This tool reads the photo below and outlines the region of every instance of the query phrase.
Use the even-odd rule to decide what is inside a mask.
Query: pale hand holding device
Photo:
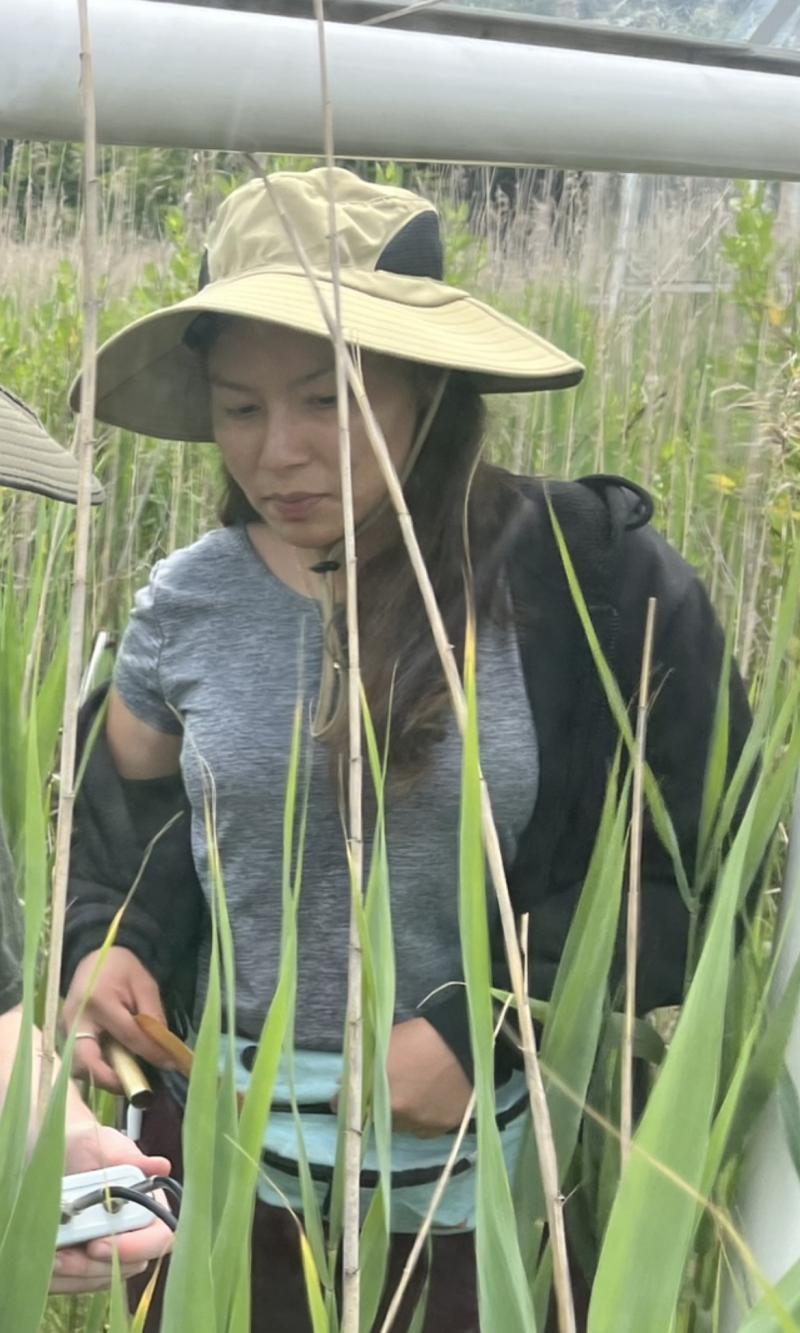
[[[84,1246],[91,1241],[141,1230],[154,1222],[154,1213],[136,1201],[115,1198],[109,1192],[113,1187],[120,1186],[134,1190],[147,1182],[147,1177],[137,1167],[117,1166],[65,1176],[62,1185],[62,1214],[56,1244],[57,1249],[73,1246]],[[98,1202],[90,1202],[100,1191],[105,1197]]]
[[[110,1213],[104,1217],[104,1231],[80,1244],[66,1242],[60,1233],[59,1243],[50,1288],[51,1294],[68,1294],[106,1290],[111,1283],[113,1250],[117,1252],[123,1276],[127,1278],[143,1272],[149,1264],[167,1254],[172,1245],[172,1231],[148,1211],[146,1225],[137,1211],[138,1227],[125,1229],[112,1234],[114,1218]],[[98,1174],[108,1177],[120,1170],[141,1181],[146,1176],[167,1176],[171,1165],[165,1158],[144,1156],[133,1142],[114,1129],[97,1125],[86,1106],[80,1106],[75,1093],[76,1108],[72,1124],[68,1124],[66,1150],[66,1181],[78,1179],[94,1181]],[[97,1186],[90,1182],[89,1189],[80,1188],[80,1194],[84,1195]],[[125,1221],[133,1220],[134,1213],[125,1213]],[[164,1205],[163,1195],[157,1194],[155,1198]]]

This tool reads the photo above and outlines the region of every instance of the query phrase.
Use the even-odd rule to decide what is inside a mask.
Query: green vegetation
[[[543,1021],[542,1050],[570,1238],[579,1265],[596,1275],[590,1333],[701,1333],[720,1329],[720,1293],[729,1265],[739,1274],[743,1331],[800,1330],[800,1294],[770,1292],[737,1247],[732,1222],[741,1159],[758,1112],[781,1075],[790,1009],[766,1011],[783,849],[781,822],[798,762],[798,560],[790,570],[800,516],[800,249],[782,219],[790,197],[767,187],[674,181],[642,183],[637,224],[624,242],[624,279],[617,293],[618,183],[611,178],[519,174],[514,207],[493,191],[491,176],[452,169],[424,176],[449,221],[449,272],[582,358],[589,373],[578,392],[499,402],[493,413],[491,452],[514,469],[575,476],[590,471],[624,472],[652,488],[658,524],[704,575],[750,683],[757,727],[734,783],[740,785],[758,758],[763,763],[748,815],[727,855],[721,854],[734,801],[721,790],[719,745],[709,772],[699,865],[685,868],[691,892],[713,885],[713,908],[698,935],[684,1009],[638,1026],[636,1044],[643,1078],[655,1085],[623,1174],[618,1147],[620,1024],[604,996],[620,901],[626,838],[627,789],[612,773],[596,852],[550,1005],[533,1009]],[[246,1234],[279,1051],[291,1040],[294,1002],[294,920],[303,867],[297,851],[307,810],[298,748],[287,759],[282,979],[262,1035],[251,1087],[238,1120],[230,1074],[218,1085],[221,1004],[231,1000],[230,943],[221,878],[215,906],[215,960],[187,1118],[187,1205],[172,1268],[164,1333],[247,1330]],[[29,930],[27,1002],[32,1013],[47,935],[45,846],[62,697],[73,516],[55,505],[3,491],[0,495],[0,802],[22,875]],[[51,429],[66,440],[72,430],[64,395],[79,358],[80,314],[75,250],[78,149],[21,145],[6,172],[0,223],[0,380],[38,406]],[[103,337],[134,316],[194,289],[202,230],[217,201],[245,172],[224,155],[114,151],[104,157]],[[213,447],[160,444],[102,427],[96,462],[108,499],[94,519],[88,637],[123,626],[134,592],[155,560],[213,524],[220,479]],[[12,1176],[0,1171],[0,1280],[15,1277],[14,1333],[127,1328],[120,1303],[53,1301],[42,1325],[43,1274],[57,1203],[40,1194],[60,1155],[58,1136],[48,1136],[24,1174],[12,1104],[0,1123],[0,1162],[16,1162]],[[525,1176],[509,1193],[488,1170],[479,1183],[486,1333],[542,1329],[550,1283],[550,1250],[541,1251],[543,1195],[532,1141]],[[462,843],[464,946],[478,1069],[478,1120],[484,1161],[493,1162],[489,1051],[482,847],[478,838],[475,704],[472,693],[465,754]],[[393,1004],[385,849],[378,838],[363,913],[368,1112],[386,1164],[388,1121],[382,1063]],[[330,1256],[306,1180],[306,1271],[317,1330],[338,1329]],[[373,1304],[387,1249],[386,1180],[377,1188],[366,1222],[365,1306]],[[761,903],[740,950],[733,951],[733,925],[749,870],[762,861]],[[382,811],[380,758],[371,744],[370,771]],[[501,1240],[506,1257],[503,1283],[490,1282]],[[763,1314],[748,1320],[743,1311],[761,1299]]]

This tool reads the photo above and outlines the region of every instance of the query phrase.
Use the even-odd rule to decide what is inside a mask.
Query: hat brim
[[[158,438],[208,442],[213,436],[203,358],[183,342],[186,330],[198,314],[208,312],[265,321],[326,338],[329,331],[314,288],[303,270],[263,268],[211,283],[190,298],[141,318],[110,339],[98,352],[96,415],[101,421]],[[349,271],[341,277],[341,312],[345,340],[361,349],[470,374],[481,393],[524,392],[571,387],[580,381],[584,366],[541,337],[461,290],[434,281],[391,274]],[[318,288],[332,310],[333,285],[329,274],[318,274]],[[75,411],[80,403],[80,380],[76,380],[69,397]]]
[[[34,412],[7,390],[0,388],[0,485],[75,504],[78,498],[79,470],[76,458],[50,437]],[[103,498],[103,489],[99,482],[92,477],[91,504],[99,504]]]

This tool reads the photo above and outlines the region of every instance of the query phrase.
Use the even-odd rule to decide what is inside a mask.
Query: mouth
[[[291,521],[298,521],[304,519],[325,497],[323,493],[311,493],[297,492],[295,493],[272,494],[266,497],[267,503],[284,519]]]

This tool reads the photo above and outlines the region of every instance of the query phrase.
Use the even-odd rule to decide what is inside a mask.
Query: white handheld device
[[[62,1212],[56,1247],[81,1246],[92,1240],[143,1229],[155,1220],[151,1211],[135,1201],[118,1199],[108,1196],[100,1201],[81,1208],[81,1200],[105,1188],[120,1186],[135,1190],[148,1179],[139,1169],[129,1166],[114,1166],[64,1177],[62,1185]]]

